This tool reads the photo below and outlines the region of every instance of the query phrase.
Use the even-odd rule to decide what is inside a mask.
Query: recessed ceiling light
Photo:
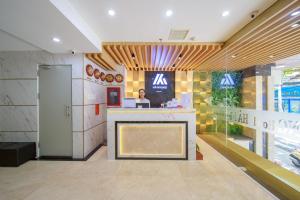
[[[275,56],[274,55],[270,55],[269,58],[274,58]]]
[[[230,57],[235,58],[237,57],[237,55],[233,55]]]
[[[290,15],[292,16],[296,16],[300,14],[300,10],[294,12]]]
[[[173,15],[173,11],[171,10],[167,10],[166,12],[166,16],[169,17]]]
[[[223,17],[225,17],[229,15],[231,13],[228,11],[224,11],[222,14]]]
[[[53,41],[57,43],[59,43],[61,40],[57,37],[53,37],[52,40]]]
[[[110,9],[109,11],[108,9],[108,14],[111,16],[115,16],[115,14],[116,14],[114,10]]]

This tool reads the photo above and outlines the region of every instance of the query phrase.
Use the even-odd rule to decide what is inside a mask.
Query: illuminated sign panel
[[[232,88],[236,85],[235,84],[230,74],[226,73],[225,75],[224,73],[224,77],[221,79],[220,87],[223,88]]]
[[[149,99],[151,103],[151,107],[160,107],[162,102],[166,102],[175,98],[175,72],[171,72],[159,71],[157,72],[145,72],[145,87],[147,98]]]
[[[168,84],[167,83],[166,79],[164,78],[164,74],[160,73],[158,73],[158,75],[157,73],[153,82],[152,87],[154,89],[167,89]]]

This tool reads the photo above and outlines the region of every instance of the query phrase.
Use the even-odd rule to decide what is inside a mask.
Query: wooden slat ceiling
[[[279,8],[272,14],[266,13],[265,16],[261,16],[262,22],[252,27],[250,31],[240,34],[240,37],[229,40],[225,43],[221,51],[205,61],[205,62],[195,70],[208,71],[225,70],[225,66],[230,70],[238,70],[249,67],[249,66],[273,63],[278,60],[292,56],[300,53],[300,26],[293,28],[292,25],[300,22],[300,16],[291,16],[292,13],[300,9],[300,0],[295,0],[293,1],[287,1],[286,5]],[[278,8],[283,1],[277,3]],[[274,4],[274,12],[276,8]]]
[[[107,52],[104,52],[100,53],[86,53],[85,56],[92,61],[98,65],[106,70],[111,71],[111,70],[113,71],[116,64],[106,53]]]
[[[300,0],[279,0],[263,13],[247,25],[223,44],[221,43],[136,43],[128,42],[109,42],[103,43],[103,52],[100,54],[86,54],[87,57],[108,70],[112,70],[116,64],[123,65],[129,70],[133,70],[156,71],[160,70],[171,71],[185,71],[189,70],[198,71],[210,71],[231,70],[238,70],[252,66],[273,63],[278,60],[292,56],[300,53],[300,26],[292,28],[292,24],[300,23],[300,15],[291,16],[292,13],[300,9]]]
[[[117,42],[111,42],[109,43],[103,43],[103,48],[111,57],[117,64],[123,65],[129,70],[157,71],[181,71],[192,70],[198,67],[202,63],[216,53],[221,50],[222,43],[147,43]]]

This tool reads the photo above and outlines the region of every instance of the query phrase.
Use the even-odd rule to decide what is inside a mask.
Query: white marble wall
[[[29,141],[38,142],[38,123],[37,84],[37,69],[39,64],[47,64],[51,65],[68,64],[72,65],[72,90],[73,124],[73,158],[83,158],[84,154],[83,147],[83,73],[84,59],[82,54],[73,55],[65,54],[51,54],[44,51],[25,51],[15,52],[11,51],[9,52],[0,52],[0,141],[11,142],[18,142]]]
[[[99,79],[98,80],[93,77],[88,77],[86,73],[84,73],[84,106],[83,110],[84,114],[83,116],[84,120],[83,127],[83,132],[84,136],[83,139],[83,143],[84,157],[88,156],[92,151],[100,145],[103,144],[106,137],[106,88],[105,83]],[[99,67],[94,63],[86,58],[84,58],[84,67],[88,64],[92,65],[94,69],[98,69],[106,74],[108,73]],[[95,110],[96,104],[99,104],[100,108],[100,111],[99,115],[96,115]]]

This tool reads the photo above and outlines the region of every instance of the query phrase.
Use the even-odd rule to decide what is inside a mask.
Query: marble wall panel
[[[17,52],[11,51],[13,52],[0,52],[0,79],[7,78],[14,79],[19,78],[17,79],[36,78],[37,76],[37,69],[39,64],[56,65],[64,64],[67,65],[72,64],[72,78],[82,78],[83,74],[83,54],[72,55],[70,54],[53,54],[43,51],[29,51],[21,52],[15,51]]]
[[[36,142],[37,140],[37,132],[0,132],[0,142]]]
[[[106,87],[98,83],[92,82],[93,81],[84,80],[84,94],[85,92],[84,99],[84,105],[96,104],[101,103],[106,103]]]
[[[82,106],[72,106],[72,121],[73,131],[83,131],[83,111],[84,107]]]
[[[37,80],[0,80],[0,105],[37,105]]]
[[[104,104],[100,104],[100,114],[98,115],[95,114],[95,105],[85,105],[84,108],[84,130],[87,130],[97,125],[106,121],[106,105]]]
[[[83,132],[73,132],[73,158],[78,159],[82,159],[84,158],[83,149]]]
[[[83,79],[72,79],[72,105],[83,105]]]
[[[0,106],[0,131],[33,131],[31,132],[37,131],[37,106]]]
[[[103,123],[89,130],[84,132],[84,157],[85,157],[96,148],[96,147],[104,142],[104,134],[106,127],[106,123]]]

